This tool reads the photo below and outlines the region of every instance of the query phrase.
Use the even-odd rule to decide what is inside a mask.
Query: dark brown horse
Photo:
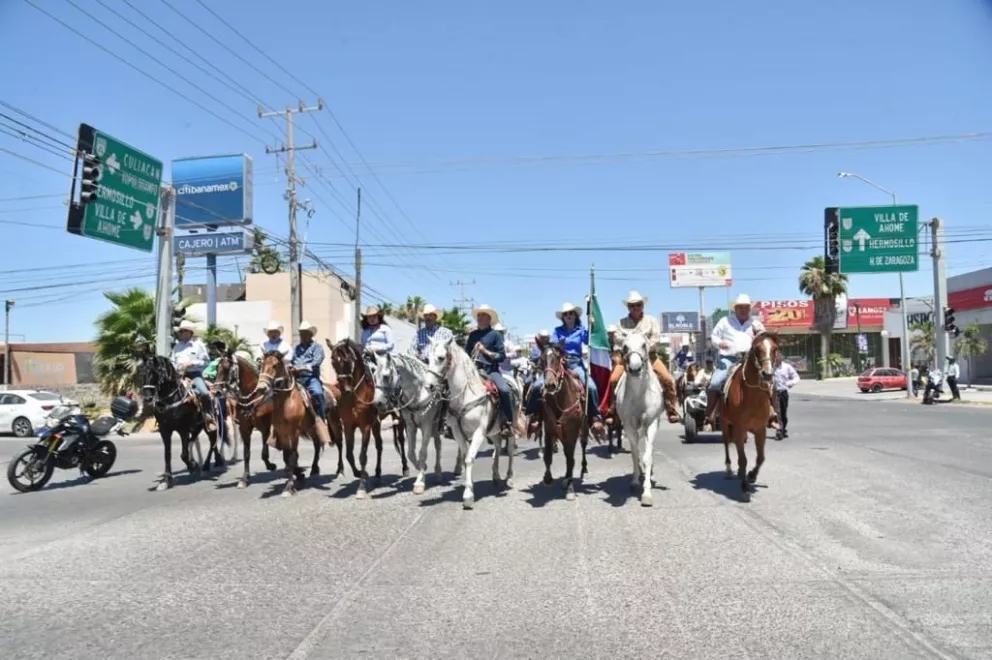
[[[583,404],[583,386],[576,375],[568,368],[566,355],[560,345],[548,345],[542,353],[541,362],[544,373],[544,384],[542,395],[545,447],[543,454],[546,468],[543,481],[547,487],[553,483],[551,469],[555,440],[561,442],[566,462],[566,471],[564,485],[567,500],[575,500],[574,483],[575,449],[581,438],[582,455],[581,478],[588,472],[586,456],[587,435],[583,431],[586,413]]]
[[[381,479],[383,446],[379,413],[373,402],[375,395],[375,384],[363,357],[362,348],[351,339],[344,339],[333,345],[329,339],[324,339],[331,352],[331,362],[338,379],[338,387],[341,393],[338,404],[346,447],[346,457],[355,477],[359,482],[356,498],[364,498],[367,494],[367,481],[369,476],[366,470],[370,438],[374,437],[377,454],[375,477],[377,482]],[[360,470],[354,459],[355,431],[361,431]],[[408,462],[401,444],[396,447],[401,457],[403,477],[409,476]],[[398,443],[398,431],[394,430],[394,444]]]
[[[750,349],[741,365],[729,376],[725,390],[727,394],[720,403],[720,417],[725,450],[725,466],[727,479],[732,477],[729,447],[732,441],[736,447],[738,458],[738,476],[741,481],[741,501],[748,502],[760,469],[765,460],[765,443],[774,386],[774,359],[778,349],[778,335],[770,332],[762,332],[755,336]],[[745,448],[748,433],[754,435],[757,457],[754,469],[748,472]]]

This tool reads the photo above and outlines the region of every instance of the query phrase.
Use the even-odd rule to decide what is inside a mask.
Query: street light
[[[8,390],[12,379],[11,350],[10,345],[10,311],[14,306],[16,302],[12,299],[5,300],[5,322],[4,343],[5,347],[4,366],[4,390]]]
[[[910,369],[908,314],[905,293],[903,272],[899,272],[899,279],[902,334],[901,349],[902,370],[909,376]],[[898,205],[896,193],[883,187],[876,183],[858,174],[842,171],[837,174],[838,178],[854,178],[892,197],[893,206]],[[907,398],[912,398],[911,388],[907,388]]]

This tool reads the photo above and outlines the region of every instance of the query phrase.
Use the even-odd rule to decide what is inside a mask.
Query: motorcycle
[[[37,442],[10,461],[7,471],[7,480],[14,489],[23,493],[40,490],[49,482],[56,468],[63,469],[79,468],[81,474],[86,474],[95,479],[106,475],[113,466],[117,455],[116,445],[106,437],[112,433],[125,437],[124,424],[137,414],[138,405],[136,401],[123,397],[118,397],[111,404],[112,415],[104,415],[91,422],[73,406],[61,405],[52,410],[47,417],[45,426],[39,430]]]
[[[941,381],[932,386],[928,383],[924,391],[921,403],[924,405],[936,404],[944,392],[943,382]]]
[[[685,399],[683,403],[683,412],[684,435],[686,443],[692,443],[698,438],[699,430],[704,424],[707,406],[707,390],[695,384],[688,384]],[[718,431],[720,427],[718,411],[714,411],[714,431]]]

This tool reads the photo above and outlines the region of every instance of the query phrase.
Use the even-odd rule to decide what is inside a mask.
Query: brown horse
[[[698,374],[699,368],[698,363],[693,362],[687,366],[683,373],[676,382],[676,391],[679,410],[681,411],[688,392],[688,385],[693,382]]]
[[[379,413],[373,402],[375,395],[375,383],[364,360],[362,348],[351,339],[346,338],[333,345],[329,339],[324,339],[331,352],[331,362],[338,379],[338,386],[341,392],[338,405],[346,444],[346,457],[355,477],[359,482],[356,498],[362,499],[367,495],[367,481],[369,476],[366,470],[370,438],[374,436],[377,455],[375,477],[377,482],[381,480],[383,446]],[[361,431],[360,470],[354,459],[355,431]],[[401,457],[403,477],[409,476],[409,469],[404,449],[400,445],[396,447]],[[398,431],[394,429],[394,445],[397,441]]]
[[[564,485],[567,500],[575,500],[573,477],[575,462],[575,448],[581,437],[582,461],[580,479],[588,472],[586,456],[587,435],[583,433],[585,410],[583,406],[583,387],[578,378],[567,366],[567,357],[560,345],[548,345],[544,350],[541,359],[544,372],[544,385],[542,395],[545,445],[543,455],[546,468],[543,481],[547,487],[553,483],[551,470],[555,441],[561,441],[566,462],[566,471]]]
[[[720,417],[725,450],[725,466],[727,479],[732,477],[729,446],[732,441],[737,448],[738,470],[742,490],[741,501],[748,502],[760,469],[765,460],[765,446],[771,400],[774,388],[774,358],[778,350],[778,336],[771,332],[762,332],[755,336],[750,349],[741,365],[736,366],[728,378],[724,390],[726,394],[720,404]],[[754,436],[757,456],[755,468],[748,473],[745,446],[748,432]]]
[[[300,436],[305,434],[312,440],[314,447],[314,458],[310,474],[311,478],[319,474],[319,460],[321,448],[320,429],[323,423],[309,405],[308,396],[287,367],[282,352],[269,350],[263,357],[259,381],[254,391],[249,396],[256,405],[265,402],[268,394],[272,393],[271,423],[275,438],[274,448],[282,450],[287,472],[287,482],[282,493],[284,497],[296,494],[298,481],[303,476],[298,467],[298,448]],[[328,427],[330,441],[340,442],[339,427],[333,423]]]

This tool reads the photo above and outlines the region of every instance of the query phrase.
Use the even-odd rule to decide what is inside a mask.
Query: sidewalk
[[[889,390],[878,393],[862,393],[857,385],[857,377],[845,377],[819,381],[814,379],[804,379],[791,390],[794,396],[812,396],[870,401],[906,401],[919,403],[922,391],[917,399],[907,399],[905,390]],[[986,386],[980,386],[971,388],[960,388],[962,404],[985,405],[992,406],[992,387]],[[949,397],[949,392],[945,391],[945,396]]]

